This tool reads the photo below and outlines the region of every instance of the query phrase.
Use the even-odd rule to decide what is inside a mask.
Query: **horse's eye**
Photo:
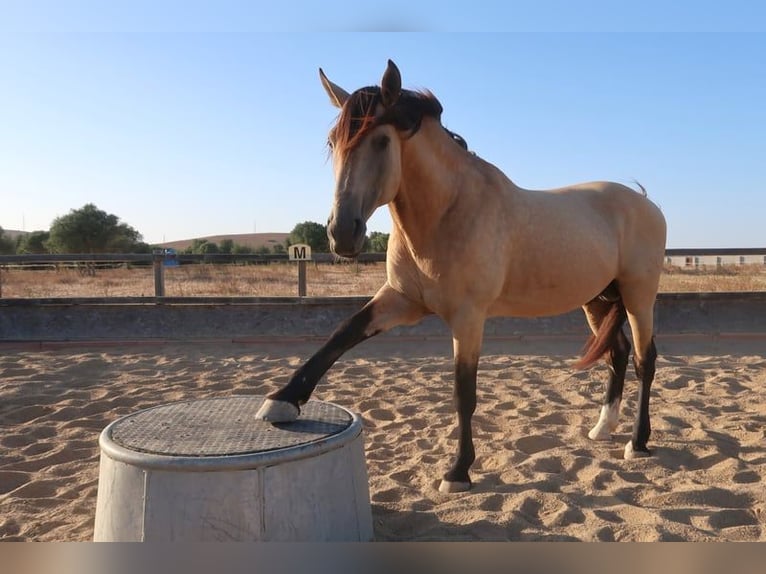
[[[326,143],[330,150],[332,150],[334,146],[332,139],[328,138]]]
[[[385,135],[382,135],[375,138],[372,143],[373,147],[378,151],[382,151],[386,149],[388,145],[390,140],[389,136]]]

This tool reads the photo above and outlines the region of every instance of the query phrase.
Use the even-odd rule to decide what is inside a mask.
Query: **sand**
[[[669,541],[766,541],[766,355],[763,340],[688,338],[657,340],[661,355],[651,401],[653,457],[625,462],[621,454],[631,431],[637,380],[629,370],[621,422],[611,442],[592,442],[585,435],[596,421],[606,372],[604,366],[580,373],[569,368],[579,341],[533,340],[486,341],[480,365],[478,407],[473,423],[477,457],[471,473],[475,484],[471,493],[439,494],[437,486],[455,451],[455,419],[451,403],[452,365],[450,341],[409,341],[382,338],[366,342],[343,357],[320,384],[313,398],[336,403],[362,414],[376,540],[439,541],[492,540]],[[320,344],[314,341],[261,344],[209,343],[53,346],[38,348],[0,345],[0,540],[43,541],[86,541],[92,539],[97,490],[100,430],[118,417],[171,401],[241,394],[265,394],[277,388]]]

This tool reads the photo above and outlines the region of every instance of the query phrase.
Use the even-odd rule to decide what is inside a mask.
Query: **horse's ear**
[[[322,84],[330,98],[331,103],[338,108],[342,108],[343,105],[349,97],[349,94],[342,88],[338,86],[327,78],[322,69],[320,67],[319,73]]]
[[[381,82],[381,92],[383,105],[388,108],[394,105],[397,101],[401,93],[401,76],[399,70],[392,60],[389,59],[387,67]]]

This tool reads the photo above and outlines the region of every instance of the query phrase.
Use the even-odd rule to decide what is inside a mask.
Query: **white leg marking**
[[[296,420],[299,414],[299,409],[290,403],[283,401],[279,401],[270,399],[266,399],[261,407],[255,416],[257,420],[261,420],[271,422],[291,422]]]
[[[587,436],[592,440],[609,440],[613,431],[617,428],[619,417],[621,401],[616,401],[610,405],[602,405],[598,422],[590,431]]]

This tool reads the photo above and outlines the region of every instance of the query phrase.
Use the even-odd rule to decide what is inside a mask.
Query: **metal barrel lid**
[[[115,460],[146,468],[198,471],[253,469],[308,457],[346,445],[361,433],[362,427],[359,416],[335,404],[319,401],[310,401],[303,405],[298,419],[290,423],[271,423],[255,419],[255,415],[265,400],[264,396],[230,396],[169,403],[137,412],[114,421],[102,431],[99,442],[103,453]]]

